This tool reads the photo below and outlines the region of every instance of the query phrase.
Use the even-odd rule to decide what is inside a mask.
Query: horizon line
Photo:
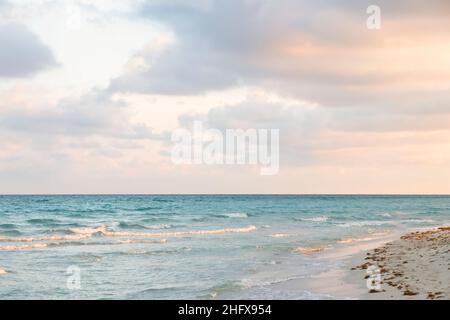
[[[9,193],[0,194],[0,196],[450,196],[450,193],[426,193],[422,194],[412,193],[41,193]]]

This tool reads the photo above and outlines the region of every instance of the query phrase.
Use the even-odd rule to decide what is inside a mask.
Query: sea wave
[[[10,229],[8,230],[0,231],[0,235],[3,236],[19,236],[23,234],[18,230],[14,229]]]
[[[317,222],[325,222],[329,220],[329,218],[325,216],[317,216],[319,217],[302,218],[298,219],[302,221]]]
[[[130,211],[143,212],[156,210],[161,209],[161,207],[151,206],[143,206],[145,207],[129,208],[125,209],[126,211]]]
[[[391,221],[381,221],[376,220],[372,221],[356,221],[352,222],[340,223],[335,226],[345,228],[352,227],[356,227],[373,226],[377,226],[389,224],[393,224],[395,222]]]
[[[170,224],[162,224],[146,225],[137,223],[121,222],[117,225],[121,228],[127,229],[167,229],[174,228],[174,226]]]
[[[176,237],[202,235],[214,235],[232,233],[243,233],[252,232],[257,230],[256,226],[251,226],[240,228],[229,228],[210,230],[194,230],[171,232],[161,232],[155,233],[137,232],[115,231],[110,230],[104,225],[93,228],[75,228],[70,231],[74,234],[66,235],[55,235],[47,236],[25,237],[0,237],[0,242],[40,242],[29,245],[13,245],[1,246],[0,250],[24,250],[47,247],[50,244],[42,242],[57,241],[61,241],[65,242],[70,241],[75,242],[88,239],[97,234],[107,237],[116,237],[131,238],[135,237],[142,238],[157,238]],[[156,240],[151,241],[126,239],[118,242],[119,243],[139,243],[161,243],[165,242],[165,239],[159,240],[155,242]],[[59,243],[52,243],[52,245],[59,245]]]
[[[409,220],[404,220],[404,222],[411,223],[419,223],[417,224],[426,223],[434,223],[437,221],[430,219],[407,219]]]
[[[353,238],[349,238],[338,240],[337,243],[344,244],[348,244],[356,242],[364,242],[369,241],[376,240],[389,234],[389,232],[374,232],[376,233],[371,233],[370,236],[365,236]]]
[[[102,234],[106,232],[107,230],[107,229],[106,225],[102,225],[97,227],[91,228],[93,227],[78,228],[74,228],[70,229],[71,232],[77,235],[84,235],[91,236],[97,233]]]
[[[118,254],[125,255],[149,255],[153,256],[158,255],[165,255],[180,254],[188,252],[192,252],[190,251],[194,250],[190,247],[183,246],[183,247],[172,248],[151,250],[141,250],[123,251]],[[157,243],[159,242],[154,242]]]
[[[239,212],[235,212],[231,213],[227,213],[220,215],[222,216],[230,218],[248,218],[248,214]]]
[[[175,227],[174,225],[168,224],[155,224],[157,225],[152,225],[144,227],[147,229],[170,229]]]
[[[301,276],[284,276],[286,277],[282,277],[270,279],[266,279],[244,278],[239,281],[240,282],[234,283],[244,288],[247,289],[255,287],[266,287],[277,284],[301,278]],[[233,282],[231,282],[229,286],[233,286]]]
[[[48,244],[44,243],[34,243],[36,244],[24,245],[12,245],[0,246],[0,251],[16,251],[27,250],[40,249],[47,248],[48,246]]]
[[[76,235],[57,235],[49,236],[27,237],[0,237],[0,242],[27,242],[48,241],[74,241],[86,239],[90,237],[92,235],[88,234],[78,234]]]
[[[3,269],[0,268],[0,276],[8,274],[7,273],[7,271]]]
[[[386,221],[374,220],[356,221],[337,224],[338,227],[346,228],[351,227],[378,226],[387,225],[395,225],[412,223],[413,224],[431,224],[436,222],[435,220],[429,219],[403,219],[399,220],[392,220]]]
[[[292,236],[289,234],[281,233],[277,233],[275,234],[271,234],[270,237],[277,238],[281,238],[288,237]]]
[[[301,254],[315,253],[323,251],[325,249],[322,247],[298,247],[293,250],[294,253],[303,253]]]
[[[71,241],[49,242],[41,242],[23,245],[4,245],[0,246],[0,251],[25,251],[29,250],[50,248],[62,246],[94,245],[96,246],[99,245],[109,246],[114,245],[140,244],[163,244],[167,242],[167,239],[151,240],[127,239],[110,242],[93,242]]]
[[[138,229],[146,229],[145,225],[142,225],[137,223],[133,223],[125,222],[122,221],[118,223],[117,226],[121,228]]]
[[[33,219],[28,219],[27,222],[31,224],[38,224],[49,225],[56,224],[60,223],[60,221],[56,219],[48,218],[31,218]]]
[[[162,244],[167,242],[167,239],[153,240],[141,240],[131,239],[128,239],[124,240],[119,240],[115,243],[118,244]]]
[[[0,224],[0,228],[3,229],[11,230],[12,229],[16,229],[16,225],[15,224],[7,223],[3,223],[5,224]]]
[[[392,216],[392,214],[388,213],[380,213],[376,215],[387,218],[391,218]]]
[[[95,232],[101,232],[104,236],[115,237],[147,237],[151,238],[156,237],[177,237],[181,236],[202,235],[213,235],[217,234],[238,233],[245,233],[252,232],[257,230],[256,226],[247,226],[249,227],[237,228],[229,228],[210,230],[190,230],[186,231],[166,232],[153,233],[133,232],[111,231],[106,229],[106,227],[101,227],[97,228]]]
[[[141,219],[140,218],[140,222],[148,223],[152,223],[164,221],[173,221],[173,218],[169,216],[158,216],[146,215],[146,217]]]

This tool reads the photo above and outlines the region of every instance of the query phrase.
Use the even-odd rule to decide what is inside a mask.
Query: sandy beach
[[[450,299],[450,227],[441,227],[436,229],[412,232],[404,235],[397,240],[385,244],[370,251],[353,256],[350,260],[350,274],[345,277],[347,281],[366,289],[364,294],[359,298],[367,299]]]
[[[410,300],[414,299],[423,300],[450,299],[450,227],[440,227],[435,229],[410,232],[405,234],[394,234],[386,238],[340,249],[326,256],[342,261],[341,268],[302,279],[287,282],[280,285],[283,290],[292,290],[300,287],[321,295],[323,299],[366,300]]]

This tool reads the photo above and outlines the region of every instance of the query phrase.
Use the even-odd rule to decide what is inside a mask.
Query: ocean
[[[278,284],[295,279],[303,279],[342,267],[342,260],[332,253],[413,230],[445,225],[450,221],[450,196],[381,196],[275,195],[62,195],[40,196],[0,196],[0,299],[332,299],[332,296],[301,287],[285,290]]]

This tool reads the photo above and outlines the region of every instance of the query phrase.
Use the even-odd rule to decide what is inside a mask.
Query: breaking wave
[[[248,215],[245,213],[236,212],[234,213],[227,213],[222,215],[222,216],[230,218],[248,218]]]
[[[315,253],[323,251],[325,249],[322,247],[298,247],[293,250],[294,253],[303,253],[301,254]]]
[[[56,235],[50,236],[28,237],[0,237],[0,241],[3,242],[26,242],[47,241],[76,241],[85,239],[89,238],[92,234],[77,234],[75,235]]]
[[[112,231],[107,230],[106,226],[102,226],[95,229],[88,230],[88,232],[101,233],[105,236],[112,237],[147,237],[151,238],[158,237],[177,237],[181,236],[204,235],[212,235],[232,233],[245,233],[252,232],[257,230],[256,226],[250,226],[242,228],[229,228],[210,230],[191,230],[185,231],[163,232],[154,233],[138,232]]]
[[[275,234],[271,234],[270,237],[275,238],[281,238],[288,237],[292,236],[289,234],[281,233],[277,233]]]
[[[338,240],[337,243],[344,244],[348,244],[356,242],[363,242],[375,240],[385,236],[390,233],[386,232],[379,232],[377,233],[371,233],[370,236],[361,237],[355,238],[349,238]]]
[[[298,219],[302,221],[317,222],[325,222],[329,220],[329,218],[325,216],[318,216],[320,217],[303,218]]]
[[[10,245],[6,245],[0,246],[0,251],[14,251],[40,249],[65,244],[95,244],[90,242],[83,243],[78,241],[89,239],[96,235],[107,237],[128,238],[164,238],[156,240],[134,239],[121,239],[113,243],[106,242],[101,244],[135,244],[139,243],[144,244],[160,244],[168,242],[165,238],[170,237],[174,237],[212,235],[216,235],[232,233],[247,233],[257,230],[256,226],[251,226],[240,228],[229,228],[210,230],[192,230],[172,232],[158,232],[154,233],[140,232],[113,231],[108,229],[105,225],[93,228],[75,228],[70,230],[73,234],[65,235],[37,236],[38,237],[0,237],[0,242],[21,243],[30,243],[32,244]],[[61,241],[59,242],[48,243],[51,241]]]
[[[149,225],[149,226],[141,224],[135,223],[121,222],[117,225],[121,228],[136,229],[169,229],[174,227],[173,225],[167,224],[161,224]]]
[[[167,242],[167,239],[155,240],[142,240],[128,239],[126,240],[119,240],[115,243],[118,244],[162,244]]]
[[[393,216],[389,213],[380,213],[376,215],[387,218],[391,218]]]
[[[389,224],[387,225],[391,225],[395,222],[385,221],[353,221],[355,222],[350,222],[337,224],[338,227],[346,228],[351,227],[355,227],[374,226],[379,226]]]
[[[0,251],[20,251],[25,250],[42,249],[48,247],[48,244],[44,243],[34,243],[36,244],[24,245],[12,245],[0,246]]]

